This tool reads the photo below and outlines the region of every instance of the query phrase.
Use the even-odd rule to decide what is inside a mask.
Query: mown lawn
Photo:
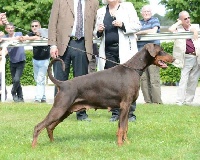
[[[69,117],[55,129],[54,135],[55,141],[50,143],[45,130],[40,134],[37,147],[33,149],[31,147],[33,129],[35,125],[44,119],[52,105],[46,104],[18,103],[0,103],[0,159],[3,160],[200,160],[200,107],[196,107],[169,105],[146,105],[138,104],[136,113],[138,121],[129,123],[129,128],[128,137],[130,142],[129,144],[125,143],[121,148],[116,145],[116,138],[117,122],[108,122],[111,114],[106,110],[89,110],[88,114],[92,121],[90,122],[80,122],[76,120],[75,114],[73,114]]]

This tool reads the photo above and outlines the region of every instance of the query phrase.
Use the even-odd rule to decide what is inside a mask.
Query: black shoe
[[[130,122],[132,122],[136,121],[136,117],[134,116],[132,116],[128,118],[129,123]]]
[[[18,96],[18,102],[24,102],[24,99],[23,98],[19,98]]]
[[[38,100],[35,100],[34,103],[42,103]]]
[[[19,99],[17,95],[12,95],[13,97],[14,102],[18,102],[18,98]]]
[[[90,122],[92,120],[87,117],[86,118],[78,119],[76,120],[81,121],[86,121]]]
[[[46,100],[41,100],[41,103],[46,103]]]
[[[113,116],[110,118],[110,122],[113,122],[119,120],[119,116]]]

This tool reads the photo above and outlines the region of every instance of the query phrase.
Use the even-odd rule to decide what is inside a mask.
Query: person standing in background
[[[129,60],[137,51],[136,39],[133,33],[139,30],[141,27],[138,16],[132,3],[128,2],[124,2],[123,0],[102,0],[102,3],[106,5],[99,9],[97,13],[96,22],[94,31],[94,35],[101,40],[99,51],[99,56],[104,58],[98,58],[97,65],[97,69],[98,71],[110,68],[115,66],[120,63],[122,64]],[[120,112],[118,107],[111,110],[112,114],[110,122],[118,121]],[[136,102],[132,102],[134,103],[130,106],[129,117],[129,121],[135,121],[136,117],[133,112],[135,111],[136,106]]]
[[[48,46],[33,46],[33,63],[34,79],[36,83],[36,92],[34,102],[38,103],[42,103],[46,102],[45,87],[45,82],[46,78],[47,70],[49,64],[50,56],[50,51]],[[33,20],[30,25],[32,33],[31,31],[28,35],[20,37],[21,42],[22,41],[27,40],[38,40],[42,39],[40,31],[41,29],[41,25],[39,21],[37,20]]]
[[[141,89],[144,97],[144,101],[147,103],[151,103],[162,104],[161,95],[160,76],[160,69],[159,67],[154,65],[149,65],[151,66],[147,67],[143,74],[141,78]],[[142,27],[140,31],[135,34],[139,35],[142,34],[155,33],[159,33],[160,31],[160,23],[158,18],[152,16],[152,10],[150,6],[151,5],[144,5],[141,10],[141,14],[143,18],[144,19],[140,20]],[[147,41],[138,41],[137,44],[139,52],[142,49],[146,43],[152,43],[160,45],[160,41],[158,40],[151,40]]]
[[[22,76],[25,65],[25,59],[26,59],[24,47],[10,47],[9,49],[8,47],[8,52],[10,60],[10,68],[12,79],[13,86],[11,92],[14,102],[24,102],[23,95],[22,87],[20,81],[20,79]],[[5,27],[5,31],[9,34],[6,34],[2,40],[19,40],[19,39],[22,35],[22,33],[20,32],[15,32],[15,28],[13,24],[14,23],[9,22]]]
[[[52,58],[60,57],[64,61],[65,65],[65,71],[62,70],[62,66],[60,62],[55,62],[53,68],[54,66],[54,75],[56,79],[63,81],[68,80],[70,70],[70,66],[72,63],[73,71],[73,76],[75,77],[84,75],[88,74],[88,64],[92,57],[91,54],[86,53],[92,53],[93,43],[93,29],[95,21],[96,12],[99,7],[99,0],[54,0],[53,3],[50,17],[49,21],[48,32],[48,43],[51,47],[50,52]],[[85,110],[84,111],[80,111],[76,113],[77,117],[77,120],[86,121],[92,121],[88,117]],[[55,96],[57,92],[57,88],[55,88]]]
[[[174,33],[181,32],[193,32],[194,35],[192,39],[176,39],[174,43],[173,52],[173,56],[180,62],[177,64],[173,64],[177,67],[181,68],[181,76],[178,87],[176,104],[181,106],[182,105],[190,105],[192,102],[194,98],[196,89],[198,84],[198,80],[200,75],[200,66],[199,68],[200,62],[200,40],[198,39],[198,35],[199,25],[196,26],[190,22],[190,16],[188,12],[187,11],[183,11],[179,13],[179,16],[176,23],[169,27],[169,31]]]

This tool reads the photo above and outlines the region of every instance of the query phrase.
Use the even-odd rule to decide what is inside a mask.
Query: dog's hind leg
[[[46,128],[48,135],[49,138],[51,142],[54,140],[53,135],[53,131],[57,125],[70,115],[72,112],[68,112],[68,110],[58,121],[54,122],[48,126]]]
[[[118,141],[117,140],[118,146],[121,146],[122,145],[125,140],[126,142],[127,136],[127,130],[128,122],[128,118],[129,106],[131,105],[126,103],[128,102],[121,102],[120,105],[120,115],[118,125],[118,129],[117,133]]]
[[[59,124],[60,119],[66,118],[66,117],[65,113],[66,114],[69,107],[68,108],[67,104],[72,104],[70,103],[71,101],[69,96],[68,98],[70,99],[63,101],[65,102],[61,101],[54,101],[58,103],[54,103],[53,107],[52,108],[46,118],[41,122],[37,125],[35,126],[34,131],[32,145],[32,147],[35,147],[37,143],[38,136],[44,128],[48,127],[49,126],[52,124],[54,125],[52,125],[55,129],[55,126]],[[52,141],[53,139],[53,131],[51,135],[50,131],[48,134],[50,133],[51,139]],[[54,123],[55,121],[55,124],[53,124]]]

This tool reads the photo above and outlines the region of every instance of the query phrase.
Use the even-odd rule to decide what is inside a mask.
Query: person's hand
[[[190,32],[193,32],[193,38],[194,40],[198,40],[198,31],[194,28],[190,28]]]
[[[100,33],[104,31],[105,27],[104,28],[104,24],[99,24],[98,28],[98,32],[100,32]]]
[[[134,34],[139,35],[141,34],[141,31],[139,31]]]
[[[193,35],[193,39],[196,40],[198,40],[198,32],[196,30]]]
[[[141,35],[148,34],[147,31],[148,30],[141,30],[143,31],[139,31],[134,34],[138,35]]]
[[[182,21],[179,19],[177,19],[177,23],[178,25],[182,25]]]
[[[6,13],[0,13],[0,25],[7,24],[8,24],[8,19],[7,21]]]
[[[20,36],[18,40],[22,42],[26,40],[26,37],[24,36]]]
[[[35,36],[35,39],[33,40],[41,40],[41,37],[39,36]]]
[[[122,27],[122,22],[117,20],[114,20],[112,23],[112,25],[118,27]]]
[[[0,37],[3,37],[4,36],[4,32],[0,31]]]
[[[56,46],[55,47],[51,47],[50,52],[50,54],[52,58],[57,58],[58,56],[58,50]]]

